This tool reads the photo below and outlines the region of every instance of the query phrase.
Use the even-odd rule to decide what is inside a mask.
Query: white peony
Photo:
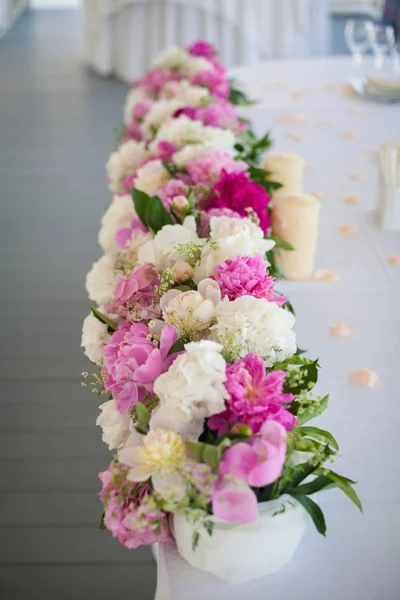
[[[115,264],[115,259],[110,255],[103,255],[97,262],[93,263],[92,268],[86,276],[86,289],[90,299],[100,305],[105,303],[114,292],[115,286],[115,272],[114,268]]]
[[[101,412],[96,421],[96,424],[102,428],[102,438],[105,443],[108,444],[109,450],[116,449],[120,447],[125,442],[129,436],[130,430],[130,418],[129,414],[122,414],[117,409],[115,400],[113,399],[100,405]]]
[[[176,119],[171,119],[159,128],[156,136],[150,146],[150,152],[157,152],[157,146],[160,141],[167,141],[174,144],[180,148],[189,144],[208,144],[216,149],[234,154],[235,136],[231,131],[204,125],[199,121],[194,121],[183,115],[182,115]]]
[[[136,214],[131,196],[129,195],[114,196],[110,205],[104,214],[101,220],[101,227],[99,232],[98,241],[105,253],[116,255],[119,249],[115,241],[115,236],[119,229],[126,228],[130,226],[132,220]]]
[[[185,437],[198,437],[202,430],[204,419],[225,409],[225,400],[228,396],[224,383],[226,379],[226,363],[221,354],[222,346],[208,340],[197,341],[185,345],[185,352],[176,359],[167,372],[156,379],[154,386],[154,391],[161,401],[159,407],[152,416],[150,423],[150,428],[158,427],[174,431]]]
[[[139,169],[134,183],[134,187],[144,192],[150,196],[154,195],[155,193],[162,185],[164,183],[171,178],[170,175],[163,165],[161,159],[157,159],[149,162]]]
[[[181,69],[184,64],[189,60],[191,56],[189,52],[185,49],[181,47],[177,46],[172,46],[174,47],[167,48],[161,51],[152,62],[152,69]]]
[[[139,142],[131,140],[122,144],[119,149],[111,154],[106,166],[109,183],[109,187],[112,192],[116,193],[124,191],[123,181],[131,175],[135,174],[140,164],[148,157],[148,153],[143,142]]]
[[[207,329],[212,325],[215,315],[215,306],[221,299],[221,293],[218,283],[210,279],[206,279],[199,283],[198,287],[198,291],[190,290],[184,292],[176,289],[169,290],[160,300],[160,304],[164,319],[166,323],[175,327],[179,333],[180,337],[187,336],[191,336]]]
[[[131,124],[132,120],[132,116],[133,110],[136,104],[141,101],[145,100],[150,99],[151,95],[147,92],[145,88],[137,87],[131,89],[128,94],[125,102],[124,109],[124,123],[127,127]]]
[[[85,318],[83,323],[81,343],[81,347],[84,347],[84,353],[89,359],[91,361],[95,363],[99,363],[103,357],[103,350],[105,345],[109,342],[110,338],[107,326],[101,322],[91,313]]]
[[[166,225],[157,233],[155,237],[144,244],[139,248],[138,255],[139,265],[146,263],[151,263],[155,265],[157,270],[161,271],[168,267],[172,267],[175,262],[180,259],[185,260],[185,255],[178,254],[177,244],[184,244],[192,242],[198,243],[200,241],[197,235],[196,228],[196,223],[193,216],[186,217],[182,225]]]
[[[208,144],[192,144],[185,146],[174,154],[172,158],[173,163],[180,169],[184,169],[188,163],[207,154],[216,150],[215,146]]]
[[[184,106],[182,102],[176,99],[164,100],[154,103],[144,118],[141,128],[143,135],[146,140],[151,140],[160,127],[162,125],[171,117],[176,110]]]
[[[265,240],[263,231],[254,223],[250,219],[242,218],[221,217],[212,217],[210,221],[210,237],[211,243],[206,243],[203,253],[204,257],[199,266],[195,268],[193,279],[196,283],[207,277],[212,275],[215,267],[224,261],[238,256],[253,255],[259,254],[263,255],[272,248],[276,244],[271,240]]]
[[[190,56],[186,62],[182,65],[181,72],[186,78],[191,79],[195,75],[201,72],[214,70],[214,66],[204,57]]]
[[[160,96],[163,99],[174,99],[179,101],[186,106],[199,107],[211,100],[212,98],[208,89],[202,86],[195,85],[191,85],[189,81],[183,80],[179,82],[171,81],[166,84],[161,91]]]
[[[277,361],[283,360],[296,352],[296,336],[292,329],[295,321],[294,316],[273,302],[269,302],[262,298],[258,299],[251,296],[242,296],[231,302],[226,298],[217,305],[215,311],[217,322],[212,328],[213,332],[211,338],[225,345],[232,355],[233,359],[243,358],[249,352],[263,357],[266,366],[270,367]]]

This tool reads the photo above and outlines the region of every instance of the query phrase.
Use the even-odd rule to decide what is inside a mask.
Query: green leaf
[[[137,416],[141,425],[146,425],[149,423],[151,415],[150,414],[147,408],[143,403],[139,402],[137,402],[135,406]]]
[[[203,452],[203,461],[212,467],[218,467],[220,460],[220,455],[221,453],[218,447],[207,444],[206,443]]]
[[[206,444],[202,442],[197,442],[187,441],[186,440],[185,445],[189,452],[196,458],[198,462],[203,462],[203,454]]]
[[[308,496],[295,494],[293,496],[303,507],[308,513],[312,519],[316,528],[319,533],[325,536],[326,534],[326,524],[324,516],[322,511],[318,505],[311,499]]]
[[[326,409],[328,405],[329,399],[329,394],[325,396],[319,401],[311,403],[309,407],[302,413],[298,416],[299,424],[303,425],[307,422],[321,415]]]
[[[99,527],[101,532],[105,532],[107,529],[107,528],[104,521],[105,515],[105,513],[104,510],[101,516]]]
[[[305,391],[310,391],[315,385],[318,379],[318,370],[319,366],[318,359],[312,360],[304,356],[295,355],[291,357],[286,365],[287,369],[287,374],[284,385],[284,392],[293,394],[296,396]],[[289,368],[298,365],[296,368]],[[274,369],[277,367],[274,364]],[[300,423],[303,424],[305,420]]]
[[[334,482],[337,487],[344,493],[348,496],[348,497],[357,507],[362,513],[363,511],[362,504],[357,494],[352,486],[353,482],[344,477],[339,475],[331,470],[327,470],[326,475],[330,480]]]
[[[295,250],[294,249],[294,248],[290,243],[279,237],[275,236],[271,236],[271,238],[274,242],[275,240],[276,247],[291,251]]]
[[[179,338],[171,347],[168,353],[168,356],[177,352],[180,352],[184,350],[184,346],[187,341],[182,338]]]
[[[304,427],[300,427],[300,431],[307,436],[320,441],[327,444],[336,450],[339,450],[339,446],[336,440],[333,435],[329,432],[325,430],[315,427],[309,426]]]
[[[191,187],[189,187],[188,195],[187,196],[188,208],[190,212],[192,212],[194,208],[195,204],[195,196],[194,189]]]
[[[136,212],[143,224],[147,227],[146,214],[146,208],[150,197],[145,193],[133,187],[131,192],[134,205]]]
[[[177,168],[171,162],[171,164],[165,161],[162,161],[162,164],[167,171],[171,176],[171,177],[175,178],[177,172]]]
[[[328,477],[322,475],[317,477],[312,481],[298,486],[290,490],[291,495],[299,494],[304,495],[311,495],[320,491],[329,486],[331,486],[332,482]]]
[[[320,465],[314,465],[310,463],[301,463],[293,468],[292,472],[289,477],[286,477],[286,482],[282,490],[282,494],[285,493],[290,493],[292,489],[296,488],[301,482],[315,471]]]
[[[303,349],[302,349],[298,347],[297,348],[295,355],[298,355],[299,356],[305,353],[307,351]]]
[[[198,545],[200,537],[200,533],[196,530],[193,532],[192,539],[192,551],[194,552],[196,549]]]
[[[254,105],[255,101],[249,99],[247,95],[242,91],[236,88],[236,84],[234,79],[231,79],[230,82],[231,85],[230,92],[228,99],[233,105],[238,106]]]
[[[146,205],[145,214],[146,223],[149,229],[155,234],[166,225],[174,223],[173,219],[162,203],[159,197],[153,195],[148,201]]]
[[[91,305],[90,304],[90,309],[93,315],[102,323],[107,325],[109,330],[114,331],[116,330],[118,326],[117,322],[113,320],[106,316]]]

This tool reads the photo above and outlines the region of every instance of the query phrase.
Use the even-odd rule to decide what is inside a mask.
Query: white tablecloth
[[[318,424],[336,434],[343,454],[335,469],[358,482],[357,490],[364,504],[364,516],[338,491],[321,492],[319,499],[325,513],[328,527],[326,539],[319,535],[311,523],[292,562],[281,571],[269,577],[242,585],[232,586],[192,568],[181,559],[172,544],[161,548],[157,600],[349,600],[398,600],[400,596],[400,498],[399,461],[400,396],[398,375],[400,371],[400,268],[388,264],[387,256],[400,252],[400,232],[384,232],[377,226],[374,213],[378,200],[378,177],[370,156],[383,140],[400,138],[400,107],[371,104],[345,96],[330,84],[342,84],[349,65],[347,58],[277,62],[239,69],[234,72],[246,85],[247,91],[262,102],[248,111],[260,134],[271,126],[277,150],[300,152],[311,165],[306,174],[305,191],[323,193],[317,266],[335,271],[341,276],[337,283],[281,282],[278,287],[292,297],[297,314],[298,344],[313,357],[319,357],[322,368],[318,388],[319,393],[330,392],[330,406]],[[349,382],[348,374],[365,366],[376,372],[380,378],[376,389],[360,388]],[[330,324],[344,322],[358,327],[358,336],[348,339],[330,337]],[[276,121],[287,112],[308,115],[312,122],[301,124],[283,124]],[[358,233],[345,235],[336,232],[339,225],[353,225]],[[351,206],[342,201],[347,195],[360,195],[360,204]],[[352,174],[361,175],[363,180],[351,180]],[[293,134],[301,134],[301,141],[293,141]],[[330,125],[320,122],[325,119],[333,120]]]
[[[218,47],[222,62],[227,66],[258,63],[268,58],[321,55],[327,54],[329,46],[329,0],[84,0],[85,22],[85,51],[87,63],[103,76],[112,74],[129,83],[139,78],[148,70],[155,55],[167,46],[189,44],[198,39],[205,39]]]

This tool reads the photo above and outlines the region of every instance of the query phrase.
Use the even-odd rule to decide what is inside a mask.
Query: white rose
[[[212,217],[210,221],[210,237],[211,243],[206,244],[203,253],[204,257],[199,266],[195,268],[193,279],[196,283],[203,279],[212,275],[215,267],[226,260],[231,259],[237,256],[252,256],[258,254],[264,256],[267,251],[274,247],[275,243],[271,240],[265,240],[263,231],[257,225],[247,218],[242,219],[226,217]]]
[[[99,232],[98,241],[100,245],[106,253],[115,255],[119,249],[115,241],[115,236],[119,229],[126,228],[130,226],[132,220],[136,214],[134,208],[132,197],[129,195],[124,195],[120,196],[114,196],[110,205],[104,214],[101,220],[101,228]]]
[[[182,66],[181,71],[184,76],[190,79],[195,75],[203,71],[209,71],[214,70],[213,66],[205,57],[190,56],[186,62]]]
[[[109,342],[110,338],[107,326],[101,322],[91,313],[85,318],[83,323],[81,343],[81,347],[84,347],[84,353],[89,359],[91,361],[95,363],[99,363],[103,357],[103,350],[105,345]]]
[[[215,310],[217,322],[212,328],[212,338],[225,345],[227,350],[231,350],[234,359],[243,358],[246,354],[251,353],[262,356],[267,366],[271,366],[277,361],[283,360],[296,352],[296,336],[292,329],[295,321],[294,316],[283,308],[279,308],[276,303],[250,296],[242,296],[231,302],[226,298],[217,305]]]
[[[191,85],[189,81],[183,80],[179,82],[170,81],[166,84],[161,91],[160,96],[161,98],[170,99],[174,98],[176,100],[180,101],[184,106],[200,107],[211,98],[208,88],[196,85]]]
[[[165,49],[158,54],[152,63],[152,68],[155,69],[179,69],[187,62],[191,55],[187,50],[178,46],[174,46],[169,48]]]
[[[134,187],[144,192],[150,196],[154,195],[155,193],[162,185],[164,183],[171,178],[170,175],[163,165],[161,160],[157,159],[147,163],[138,170],[134,183]]]
[[[113,294],[115,287],[115,272],[114,268],[115,260],[111,255],[103,255],[97,262],[93,263],[92,268],[86,276],[86,289],[89,295],[89,298],[100,305],[105,303]]]
[[[101,412],[96,421],[96,425],[102,427],[102,438],[105,443],[108,444],[109,450],[116,449],[120,447],[125,442],[129,436],[130,430],[130,419],[129,414],[122,414],[117,409],[115,400],[113,399],[100,405]]]
[[[106,166],[109,183],[109,187],[112,192],[116,193],[124,191],[123,182],[126,178],[134,174],[137,170],[140,164],[147,158],[148,154],[144,142],[139,142],[131,140],[122,144],[119,149],[111,154]]]
[[[215,312],[215,305],[221,300],[221,293],[218,284],[214,281],[210,279],[199,282],[198,291],[190,290],[183,292],[176,289],[169,290],[160,300],[160,304],[165,322],[175,327],[178,331],[181,337],[198,333],[209,328],[214,320]]]
[[[155,237],[144,244],[139,249],[138,254],[139,266],[147,262],[154,264],[159,271],[163,271],[167,267],[172,267],[177,260],[186,260],[185,255],[178,254],[177,245],[184,244],[192,242],[197,243],[200,241],[197,235],[195,220],[193,216],[186,217],[182,225],[166,225],[157,233]]]
[[[132,116],[133,110],[136,104],[141,101],[146,100],[150,98],[150,94],[143,88],[137,87],[131,89],[128,94],[125,102],[124,109],[124,123],[127,127],[131,124],[132,120]]]
[[[150,422],[150,427],[163,427],[162,422],[184,437],[193,437],[201,432],[205,418],[223,411],[225,407],[225,400],[228,396],[224,383],[226,379],[226,363],[221,354],[222,346],[208,340],[185,344],[185,352],[176,359],[167,372],[156,379],[154,386],[154,391],[160,400],[160,404]]]
[[[141,128],[143,135],[147,140],[151,140],[161,125],[163,125],[173,114],[177,110],[185,105],[179,100],[174,99],[172,100],[168,100],[156,102],[149,110],[145,117]]]

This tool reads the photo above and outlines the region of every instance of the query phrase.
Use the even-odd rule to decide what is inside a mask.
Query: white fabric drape
[[[114,73],[121,79],[130,82],[142,76],[149,67],[152,59],[160,50],[171,45],[185,45],[201,38],[217,45],[223,62],[228,66],[257,63],[268,58],[326,54],[329,45],[328,24],[329,5],[327,0],[233,0],[84,0],[86,61],[100,74],[107,75]]]

